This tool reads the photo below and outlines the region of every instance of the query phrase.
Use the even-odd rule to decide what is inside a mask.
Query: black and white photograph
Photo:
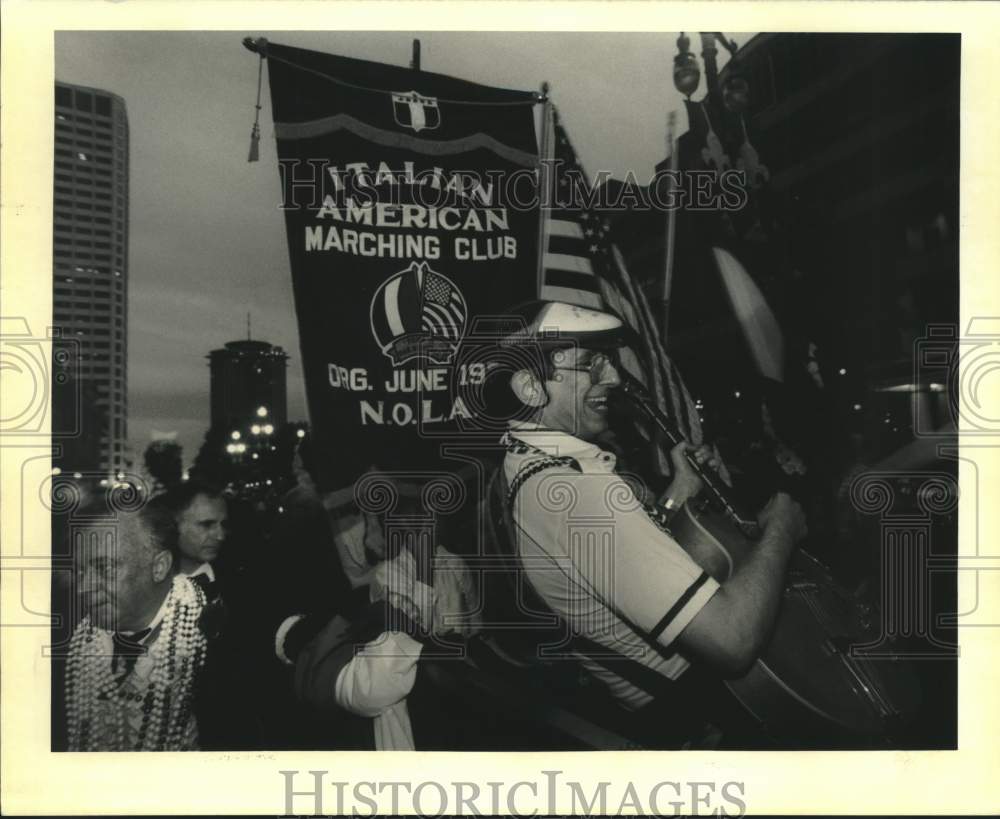
[[[967,302],[990,276],[967,250],[968,37],[953,29],[670,31],[473,30],[249,26],[233,13],[231,29],[54,25],[49,120],[40,197],[51,223],[51,312],[40,321],[8,299],[3,308],[3,377],[29,397],[3,414],[4,452],[15,452],[18,487],[4,486],[24,533],[32,503],[49,546],[4,547],[4,568],[19,568],[20,609],[3,624],[27,626],[43,648],[41,751],[56,763],[144,777],[164,760],[283,760],[294,752],[336,752],[265,767],[275,811],[327,813],[515,813],[512,783],[408,783],[406,808],[383,793],[397,752],[460,752],[465,760],[619,751],[610,791],[536,761],[532,794],[548,812],[742,815],[760,810],[732,758],[767,766],[781,751],[810,766],[834,751],[890,763],[964,749],[966,633],[989,639],[988,584],[986,452],[992,444],[996,319]],[[670,750],[683,765],[727,764],[699,781],[661,771],[652,788],[632,784],[627,761]],[[375,782],[330,783],[342,754]],[[28,291],[49,290],[49,270],[34,270]]]

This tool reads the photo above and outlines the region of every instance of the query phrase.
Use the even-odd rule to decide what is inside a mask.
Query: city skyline
[[[132,131],[129,443],[135,464],[154,434],[176,432],[187,464],[194,459],[209,422],[209,376],[206,354],[244,336],[247,312],[253,317],[253,338],[283,347],[288,353],[288,420],[307,420],[307,415],[283,220],[277,210],[279,184],[266,74],[262,97],[260,163],[247,163],[256,89],[257,58],[241,47],[243,36],[263,36],[275,42],[399,65],[408,64],[413,34],[405,32],[256,32],[57,32],[56,37],[56,80],[106,88],[128,101]],[[681,109],[681,98],[670,80],[676,34],[521,34],[420,32],[423,69],[496,86],[535,91],[546,80],[589,174],[603,169],[620,176],[631,170],[641,179],[666,155],[666,113]],[[727,34],[744,44],[752,34]],[[635,76],[654,79],[635,84]],[[628,141],[619,139],[627,126]]]

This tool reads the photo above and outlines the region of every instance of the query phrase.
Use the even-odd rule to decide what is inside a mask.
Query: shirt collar
[[[216,579],[214,570],[209,562],[203,562],[191,572],[188,575],[189,579],[202,574],[207,575],[209,582],[215,582]]]
[[[594,444],[578,438],[566,432],[549,428],[545,428],[534,422],[512,421],[510,432],[512,437],[552,455],[573,457],[577,459],[597,457],[604,451]]]

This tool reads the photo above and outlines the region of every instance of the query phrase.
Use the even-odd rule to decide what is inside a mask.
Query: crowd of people
[[[610,437],[608,400],[623,380],[617,352],[625,337],[616,316],[556,302],[534,302],[518,310],[519,330],[508,343],[529,343],[543,352],[516,369],[491,371],[485,392],[510,421],[489,487],[469,527],[436,527],[401,486],[395,510],[381,515],[364,510],[351,491],[322,493],[313,485],[308,438],[296,453],[294,483],[267,514],[229,497],[224,488],[189,479],[130,509],[110,509],[103,498],[76,513],[69,537],[75,570],[68,642],[56,687],[54,745],[68,750],[483,749],[589,747],[579,732],[555,730],[544,718],[551,710],[581,705],[583,715],[642,748],[745,747],[764,740],[722,689],[722,677],[743,673],[763,650],[776,613],[789,556],[807,532],[802,509],[788,495],[777,494],[759,512],[761,535],[750,556],[720,583],[678,543],[671,521],[703,489],[695,467],[719,469],[718,453],[705,446],[679,445],[670,453],[673,475],[661,491],[645,491],[626,477]],[[579,509],[592,513],[611,537],[580,536]],[[482,678],[501,680],[513,697],[498,697]],[[556,502],[561,491],[574,502]]]

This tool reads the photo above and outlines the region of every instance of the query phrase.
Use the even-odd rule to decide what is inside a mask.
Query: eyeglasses
[[[552,370],[559,370],[583,372],[588,372],[592,385],[597,385],[604,379],[609,365],[615,368],[619,366],[620,359],[616,352],[610,352],[608,353],[595,353],[587,364],[583,366],[569,367],[552,366]]]

